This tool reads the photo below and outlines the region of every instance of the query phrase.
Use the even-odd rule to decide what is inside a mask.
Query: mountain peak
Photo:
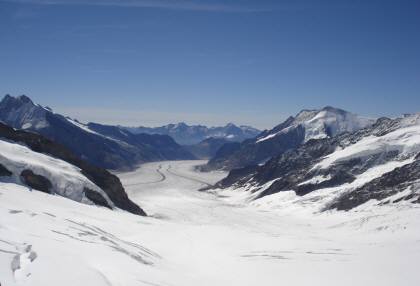
[[[38,105],[35,105],[31,99],[25,95],[22,95],[15,97],[8,95],[6,95],[0,103],[0,120],[11,126],[15,128],[24,129],[28,129],[37,130],[48,127],[48,122],[46,118],[47,110],[42,107]]]
[[[184,122],[180,122],[175,125],[178,127],[188,127],[188,125]]]
[[[21,95],[16,98],[16,99],[22,102],[27,103],[32,103],[33,105],[33,101],[27,96],[25,95]]]
[[[6,94],[1,102],[3,104],[12,104],[17,105],[15,104],[22,105],[26,104],[35,105],[31,99],[28,96],[24,95],[20,95],[16,97]]]

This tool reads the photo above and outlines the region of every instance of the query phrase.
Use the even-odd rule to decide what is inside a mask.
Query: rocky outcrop
[[[413,163],[397,168],[392,171],[385,174],[350,192],[343,194],[332,203],[325,208],[327,210],[331,209],[344,210],[349,210],[365,203],[372,199],[380,201],[409,189],[409,194],[399,197],[393,200],[389,200],[382,202],[382,204],[395,203],[404,200],[416,203],[420,203],[420,159],[416,159]]]
[[[96,205],[97,205],[111,209],[111,205],[110,207],[106,199],[99,193],[88,188],[84,188],[84,192],[86,197]]]
[[[398,199],[387,202],[406,200],[418,203],[420,195],[420,166],[418,153],[420,149],[420,113],[395,119],[381,118],[374,125],[352,133],[346,133],[320,139],[312,139],[300,146],[274,157],[262,165],[254,165],[232,170],[226,178],[216,184],[216,188],[227,189],[225,188],[241,189],[256,194],[251,197],[257,199],[283,191],[293,191],[300,197],[321,189],[336,192],[344,192],[327,205],[324,209],[348,210],[372,200],[382,201],[397,194]],[[401,198],[398,195],[408,190],[412,191]]]
[[[33,189],[43,192],[47,193],[51,193],[52,184],[51,183],[48,179],[40,175],[35,174],[30,170],[26,169],[21,172],[20,176],[23,183]]]
[[[375,120],[361,117],[346,111],[328,106],[319,110],[303,110],[294,117],[290,117],[283,122],[272,129],[263,132],[253,139],[246,140],[239,145],[234,145],[223,147],[223,152],[217,152],[215,156],[201,169],[206,170],[212,170],[219,169],[230,170],[252,165],[262,164],[271,158],[282,154],[288,151],[296,148],[312,139],[317,139],[330,138],[342,133],[355,131],[373,124]]]

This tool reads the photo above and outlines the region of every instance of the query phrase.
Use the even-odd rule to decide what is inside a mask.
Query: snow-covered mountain
[[[123,127],[126,129],[135,134],[140,133],[153,134],[170,135],[178,143],[182,145],[193,145],[199,143],[204,140],[210,138],[226,139],[226,140],[234,142],[239,142],[256,136],[261,132],[257,129],[249,126],[237,126],[231,123],[221,127],[208,127],[201,125],[188,125],[184,123],[180,123],[176,124],[169,124],[164,126],[152,128],[153,127]]]
[[[45,138],[38,134],[15,130],[10,127],[0,123],[0,182],[27,186],[34,190],[54,195],[62,196],[81,203],[98,205],[112,209],[117,207],[136,214],[145,215],[142,209],[129,200],[118,178],[105,170],[91,165],[78,158],[64,147]]]
[[[372,126],[350,133],[345,133],[332,137],[323,136],[317,140],[310,140],[299,147],[274,157],[263,165],[257,165],[231,171],[228,177],[218,183],[218,188],[240,191],[244,193],[248,200],[256,200],[256,204],[265,204],[277,207],[314,207],[318,210],[326,210],[330,209],[347,210],[360,206],[368,202],[379,205],[402,201],[420,203],[420,114],[414,114],[395,119],[381,118]]]
[[[328,138],[346,132],[352,132],[373,124],[376,120],[359,116],[344,110],[327,106],[318,110],[303,110],[294,117],[290,117],[282,123],[270,130],[263,131],[256,137],[252,139],[246,140],[240,144],[232,144],[222,147],[203,169],[205,170],[214,169],[232,169],[265,162],[272,157],[281,154],[286,151],[295,148],[312,139]]]
[[[186,159],[192,159],[195,157],[189,153],[167,136],[154,136],[145,134],[139,135],[135,135],[118,127],[112,126],[108,126],[92,123],[87,125],[53,112],[50,108],[33,103],[31,99],[24,95],[16,97],[6,95],[0,103],[0,120],[12,127],[38,133],[64,145],[80,157],[98,166],[110,169],[129,168],[139,163],[152,161]]]

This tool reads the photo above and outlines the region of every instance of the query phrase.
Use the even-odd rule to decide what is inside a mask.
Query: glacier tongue
[[[388,286],[401,285],[418,286],[417,262],[420,257],[419,237],[420,223],[420,208],[407,203],[384,206],[366,205],[356,211],[314,214],[292,210],[293,206],[286,212],[281,209],[271,210],[261,206],[240,203],[235,197],[238,192],[221,193],[217,195],[196,191],[206,183],[214,184],[224,173],[198,173],[193,167],[200,162],[188,161],[148,163],[136,171],[119,174],[132,199],[142,203],[151,217],[144,217],[87,206],[72,201],[38,192],[28,192],[25,187],[9,183],[0,183],[0,277],[2,285],[64,286],[85,285],[97,286],[108,285],[171,285],[175,286],[254,285],[277,286],[283,284],[295,286],[314,285],[375,285]],[[22,264],[11,267],[15,257]],[[342,279],[351,273],[351,279]]]

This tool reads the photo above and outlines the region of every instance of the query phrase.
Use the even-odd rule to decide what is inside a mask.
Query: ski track
[[[176,286],[225,286],[265,286],[348,285],[415,286],[420,285],[417,262],[420,257],[420,209],[409,205],[389,206],[346,213],[330,213],[316,214],[297,212],[270,211],[242,203],[232,194],[198,192],[202,187],[215,184],[225,173],[198,173],[194,167],[204,161],[176,161],[145,164],[135,171],[118,174],[130,198],[141,205],[151,217],[138,217],[125,212],[84,205],[66,199],[37,192],[29,192],[24,187],[0,184],[0,284],[7,286],[23,285],[46,286],[59,285],[124,286],[147,285]]]
[[[191,177],[184,175],[178,174],[175,172],[171,170],[172,165],[169,165],[167,169],[167,172],[175,176],[186,179],[192,181],[200,183],[205,185],[209,187],[212,187],[213,185],[208,183],[208,182]]]

